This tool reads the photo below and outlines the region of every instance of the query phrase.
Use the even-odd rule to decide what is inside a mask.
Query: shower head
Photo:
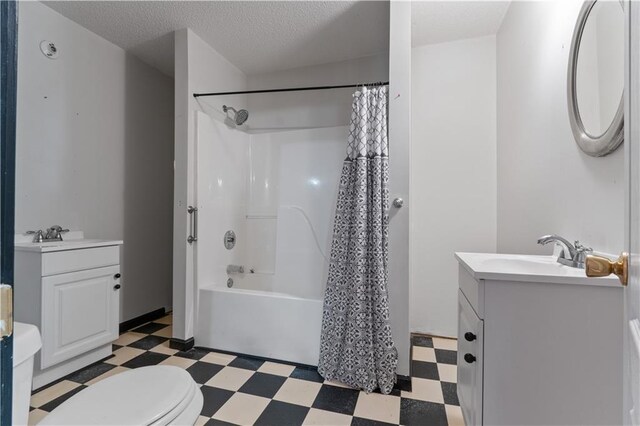
[[[223,105],[223,112],[227,113],[230,109],[234,114],[234,118],[233,120],[236,125],[242,125],[248,118],[249,114],[247,110],[245,109],[236,110],[235,108],[229,106]]]
[[[236,114],[236,116],[235,120],[237,124],[238,125],[242,125],[248,119],[249,115],[248,111],[244,109],[240,109]]]

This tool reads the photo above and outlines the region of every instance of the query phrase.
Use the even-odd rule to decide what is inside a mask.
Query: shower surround
[[[290,130],[250,132],[228,126],[223,120],[203,113],[197,113],[196,180],[199,223],[198,242],[194,246],[196,260],[197,304],[195,340],[201,346],[312,365],[316,365],[318,360],[324,288],[326,283],[335,203],[348,130],[347,126]],[[236,245],[230,251],[223,245],[223,235],[230,230],[236,233]],[[244,273],[227,274],[227,265],[243,265]]]
[[[267,145],[257,143],[258,139],[277,141],[287,134],[291,139],[284,151],[299,143],[307,145],[295,161],[277,164],[278,173],[286,177],[279,183],[294,186],[296,177],[285,173],[303,165],[321,166],[320,172],[329,172],[338,179],[347,141],[353,89],[194,98],[193,94],[260,89],[354,84],[360,82],[390,81],[389,130],[393,160],[390,164],[390,196],[408,199],[408,131],[403,119],[409,116],[410,78],[392,73],[389,64],[398,64],[395,72],[406,69],[404,51],[397,50],[398,39],[391,38],[392,49],[372,56],[261,74],[247,75],[228,61],[190,29],[175,32],[176,141],[175,147],[173,299],[174,317],[172,344],[177,347],[204,346],[285,359],[317,365],[319,353],[321,302],[326,282],[326,266],[317,246],[327,255],[336,200],[327,194],[328,202],[320,201],[330,186],[313,175],[301,176],[306,185],[319,185],[299,193],[303,206],[283,198],[277,200],[276,219],[273,212],[262,215],[271,217],[247,219],[249,206],[265,206],[257,200],[275,200],[250,185],[252,167],[258,176],[258,165],[277,168],[268,156],[286,158],[283,153],[251,151]],[[408,208],[392,210],[389,227],[389,265],[391,325],[399,354],[398,374],[409,375],[408,284]],[[249,119],[235,130],[224,125],[223,105],[249,110]],[[214,123],[209,130],[213,141],[207,161],[198,141],[203,116]],[[186,242],[190,232],[188,206],[200,207],[198,241],[192,244]],[[266,292],[259,299],[269,316],[260,316],[249,301],[251,288]],[[258,323],[264,323],[268,335],[274,339],[254,350],[251,344],[256,338]],[[227,288],[226,266],[245,265],[245,275],[233,275],[233,287]],[[230,229],[236,230],[237,244],[233,251],[224,249],[222,237]],[[411,13],[408,7],[391,18],[404,23],[393,28],[405,28]],[[302,315],[293,309],[286,314],[283,306],[276,301],[296,303]],[[284,293],[317,304],[317,315],[313,314],[313,304],[281,297]],[[299,334],[278,331],[286,324],[297,329]],[[305,359],[294,352],[302,347],[310,348]],[[251,322],[250,332],[244,333],[240,320]],[[316,237],[308,231],[307,218],[314,226]],[[331,161],[325,161],[321,155],[336,154]],[[199,175],[198,167],[205,168],[210,175]],[[313,221],[324,217],[326,228]],[[296,246],[292,244],[296,238],[307,242]],[[240,292],[241,301],[236,301],[234,292]],[[255,261],[252,275],[249,259]],[[212,303],[218,300],[223,309]]]

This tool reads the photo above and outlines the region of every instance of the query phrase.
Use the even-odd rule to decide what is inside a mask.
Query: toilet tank
[[[13,347],[13,381],[12,424],[17,425],[26,425],[28,420],[34,359],[35,355],[41,347],[41,340],[39,331],[36,326],[29,324],[14,322]]]

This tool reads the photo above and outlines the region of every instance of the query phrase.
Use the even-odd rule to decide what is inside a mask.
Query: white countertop
[[[50,252],[83,249],[119,245],[123,244],[122,240],[83,239],[69,240],[38,243],[27,242],[15,243],[15,251],[26,251],[46,253]]]
[[[464,253],[458,252],[454,255],[461,265],[477,280],[487,280],[548,283],[591,285],[623,288],[616,276],[612,275],[600,278],[587,278],[583,269],[569,267],[558,263],[555,256],[518,255],[487,253]]]

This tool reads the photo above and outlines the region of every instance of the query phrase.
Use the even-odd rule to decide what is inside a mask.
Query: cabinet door
[[[46,277],[42,280],[42,334],[43,344],[41,354],[41,368],[46,368],[118,339],[119,295],[119,265]]]
[[[466,425],[482,425],[482,399],[483,387],[482,383],[483,373],[483,322],[479,318],[462,292],[459,290],[458,299],[458,328],[457,390],[460,404]]]

